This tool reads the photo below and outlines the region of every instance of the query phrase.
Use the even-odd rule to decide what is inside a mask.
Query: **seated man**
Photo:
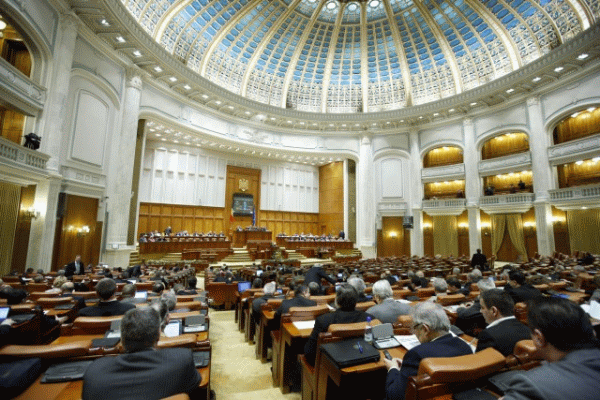
[[[72,297],[73,299],[76,303],[76,308],[79,310],[85,308],[86,306],[84,298],[76,295],[76,292],[74,292],[75,286],[73,282],[68,281],[62,284],[61,289],[62,293],[61,293],[60,297]]]
[[[265,285],[263,289],[264,295],[260,297],[253,300],[252,303],[252,312],[254,320],[258,322],[260,321],[261,309],[262,304],[265,304],[270,299],[280,298],[280,296],[276,297],[275,295],[276,287],[276,282],[270,282]]]
[[[373,296],[377,305],[370,307],[367,311],[367,313],[372,315],[383,323],[396,323],[399,316],[409,314],[410,312],[410,305],[403,303],[394,300],[392,289],[388,280],[384,279],[374,282],[373,289]]]
[[[448,285],[446,281],[442,278],[439,278],[435,277],[437,278],[433,278],[432,282],[434,289],[435,294],[428,299],[426,300],[433,302],[437,302],[437,297],[441,295],[447,295],[448,293]]]
[[[191,393],[198,388],[201,378],[194,365],[191,350],[187,348],[172,348],[156,350],[156,345],[160,336],[160,320],[158,312],[150,307],[129,310],[124,316],[121,322],[121,342],[126,353],[115,356],[109,356],[98,359],[88,368],[84,376],[82,396],[82,400],[101,399],[123,399],[138,400],[160,399],[181,393]]]
[[[588,316],[581,307],[566,299],[538,297],[529,304],[528,323],[532,338],[537,351],[548,363],[518,375],[513,378],[503,399],[508,400],[542,399],[547,400],[561,400],[565,399],[596,400],[600,392],[600,349]]]
[[[510,271],[509,274],[509,282],[504,286],[504,290],[512,297],[515,303],[522,302],[526,302],[535,298],[542,296],[541,292],[530,284],[526,283],[526,279],[522,272],[516,271]]]
[[[274,317],[274,326],[279,327],[282,314],[288,313],[290,308],[295,307],[306,307],[315,306],[318,304],[313,300],[309,300],[309,288],[303,285],[300,285],[295,289],[294,294],[294,298],[290,299],[284,300],[276,311]]]
[[[501,289],[491,289],[481,293],[480,300],[481,312],[488,326],[479,334],[476,351],[480,351],[489,347],[496,349],[505,356],[512,354],[516,343],[530,338],[530,333],[528,327],[523,324],[514,317],[514,303],[510,295]]]
[[[195,276],[191,276],[193,277],[188,278],[187,282],[188,286],[187,289],[181,290],[177,292],[177,295],[191,295],[198,294],[196,288],[197,283],[197,279]]]
[[[117,286],[113,279],[107,278],[102,278],[97,284],[95,289],[100,299],[97,305],[83,308],[79,312],[79,316],[108,316],[123,315],[127,311],[135,307],[135,304],[123,303],[117,300],[115,294]]]
[[[454,324],[468,335],[473,336],[477,336],[487,325],[481,311],[481,304],[480,306],[479,296],[470,306],[464,307],[459,307],[456,312],[457,314],[457,318]],[[487,290],[494,289],[495,285],[494,281],[490,279],[483,279],[478,281],[476,285],[479,289],[480,295]]]
[[[364,281],[362,278],[355,276],[351,276],[347,281],[347,283],[354,287],[356,290],[358,294],[358,298],[357,303],[360,303],[367,302],[371,301],[371,297],[366,295],[365,292],[366,286]]]
[[[346,282],[340,286],[336,293],[336,298],[335,303],[337,308],[335,312],[330,313],[318,316],[315,321],[314,327],[304,349],[306,360],[309,364],[314,365],[317,349],[317,341],[319,333],[326,332],[331,324],[343,324],[359,322],[365,322],[367,318],[372,316],[363,311],[355,310],[355,307],[358,300],[358,294],[355,288]]]
[[[123,288],[121,294],[121,302],[124,303],[129,303],[134,304],[136,303],[136,299],[135,297],[137,290],[136,284],[126,284]]]
[[[395,358],[391,360],[384,359],[388,372],[386,380],[386,400],[400,400],[404,399],[409,377],[416,376],[422,359],[436,357],[452,357],[472,354],[472,349],[465,341],[450,334],[450,322],[444,310],[440,305],[430,302],[423,302],[416,305],[412,311],[413,331],[421,344],[408,351],[402,360]]]

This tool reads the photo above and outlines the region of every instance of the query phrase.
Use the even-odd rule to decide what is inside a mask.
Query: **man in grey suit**
[[[410,305],[393,300],[393,292],[388,280],[383,279],[374,283],[373,288],[373,295],[376,305],[371,307],[367,310],[367,313],[372,315],[383,323],[396,323],[399,315],[406,315],[410,313]]]
[[[600,393],[600,350],[589,318],[582,308],[566,299],[541,297],[531,301],[529,306],[528,321],[532,339],[538,352],[548,363],[518,375],[513,378],[503,399],[508,400],[541,399],[552,400],[574,399],[581,400],[597,400]]]

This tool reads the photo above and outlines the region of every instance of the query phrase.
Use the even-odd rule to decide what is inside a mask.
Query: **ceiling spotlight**
[[[513,90],[515,89],[511,88],[507,90],[506,89],[506,93],[510,94],[511,93],[515,91]]]
[[[137,57],[141,57],[142,55],[142,53],[138,50],[134,50],[133,53],[134,56]]]
[[[171,77],[168,79],[172,82],[176,82],[177,80],[177,78],[175,77]]]
[[[125,43],[127,41],[121,36],[117,36],[116,38],[117,42],[121,43]]]
[[[7,24],[3,21],[0,20],[0,31],[4,30],[6,28]]]
[[[474,106],[477,105],[477,102],[472,102],[471,101],[470,106]]]
[[[206,98],[207,100],[209,96],[205,94],[204,93],[201,97],[206,100]]]
[[[218,100],[214,102],[216,103],[215,104],[219,105],[223,103],[222,102]]]
[[[559,72],[560,72],[565,68],[563,67],[558,67],[553,70],[558,73]]]
[[[586,59],[589,55],[587,53],[584,53],[580,54],[577,58],[580,60]]]
[[[166,141],[166,138],[162,138],[161,141]]]
[[[191,88],[191,86],[187,84],[186,84],[182,87],[186,90],[190,90]]]
[[[434,118],[436,116],[439,116],[439,112],[438,114],[437,112],[433,114]]]
[[[456,109],[452,108],[447,111],[451,112],[454,112],[455,110]]]
[[[577,161],[574,163],[577,165],[582,165],[583,163],[583,161],[581,160]]]
[[[103,26],[108,27],[110,27],[110,23],[105,19],[102,19],[100,22]]]
[[[532,79],[532,82],[537,82],[541,80],[541,77],[536,77]]]
[[[153,69],[158,73],[162,72],[163,71],[161,67],[159,66],[155,66]]]

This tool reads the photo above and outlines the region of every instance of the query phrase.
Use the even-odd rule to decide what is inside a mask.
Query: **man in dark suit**
[[[283,300],[280,306],[276,311],[274,317],[274,326],[280,327],[281,316],[286,313],[288,313],[290,308],[295,307],[306,307],[315,306],[318,304],[313,300],[309,300],[309,290],[307,286],[301,285],[295,289],[294,294],[294,298],[291,299]]]
[[[84,264],[81,260],[81,256],[77,255],[74,261],[68,264],[65,268],[65,276],[72,279],[73,274],[74,275],[84,275],[85,273],[85,268]]]
[[[86,307],[85,301],[83,297],[79,296],[76,295],[76,292],[74,292],[75,286],[73,282],[65,282],[61,287],[61,293],[60,297],[72,297],[73,299],[76,303],[76,310],[80,310]]]
[[[134,304],[123,303],[117,300],[115,295],[116,289],[116,283],[111,278],[103,278],[96,284],[96,291],[100,299],[97,305],[83,308],[79,312],[79,316],[109,316],[122,315],[130,309],[135,308]]]
[[[517,271],[511,271],[509,274],[509,282],[505,285],[504,289],[513,299],[514,303],[523,302],[528,302],[528,301],[542,296],[541,292],[530,284],[526,283],[526,278],[521,272]]]
[[[517,342],[530,339],[530,333],[529,328],[517,320],[514,316],[514,303],[509,294],[500,289],[492,289],[481,293],[480,298],[481,312],[488,326],[479,334],[476,351],[480,351],[485,349],[491,347],[497,350],[505,356],[511,355]]]
[[[477,336],[487,325],[481,311],[481,306],[479,297],[473,301],[472,305],[465,307],[459,307],[456,312],[457,314],[457,318],[454,324],[468,335],[473,336]],[[495,283],[490,279],[480,279],[476,285],[480,292],[480,294],[484,292],[495,288]]]
[[[471,347],[463,340],[450,334],[450,322],[443,308],[438,304],[430,302],[421,302],[415,306],[412,312],[413,324],[413,331],[421,344],[408,351],[402,360],[395,358],[391,360],[384,359],[388,372],[386,380],[386,400],[401,400],[405,398],[405,393],[409,377],[417,375],[420,362],[425,358],[442,357],[452,357],[473,354]]]
[[[326,332],[331,324],[343,324],[367,321],[367,317],[373,317],[364,311],[354,310],[358,299],[358,294],[355,288],[346,283],[340,286],[336,293],[336,298],[335,302],[338,309],[334,312],[322,315],[316,318],[314,327],[304,349],[306,360],[309,364],[314,365],[316,356],[318,335],[322,332]]]
[[[473,254],[471,262],[471,267],[480,267],[482,270],[487,261],[487,257],[481,252],[481,249],[477,249],[475,254]]]
[[[305,273],[304,285],[308,286],[312,281],[318,284],[322,292],[321,284],[321,280],[324,279],[333,285],[337,282],[325,272],[322,268],[322,264],[315,264]]]
[[[253,300],[252,303],[252,311],[253,317],[258,324],[260,322],[261,308],[262,304],[266,304],[269,299],[281,298],[281,296],[275,296],[276,288],[276,282],[270,282],[265,285],[263,289],[264,295],[260,297]]]
[[[121,341],[126,353],[113,357],[103,357],[95,361],[86,371],[83,381],[82,400],[126,398],[132,400],[145,400],[160,399],[181,393],[186,393],[195,398],[193,394],[201,381],[201,377],[195,367],[191,350],[186,348],[172,348],[156,350],[156,345],[160,337],[160,318],[158,312],[151,307],[135,308],[126,313],[121,322]]]
[[[532,339],[538,354],[548,362],[514,377],[511,381],[503,399],[508,400],[520,400],[533,399],[556,400],[572,399],[583,400],[597,400],[600,392],[600,350],[589,317],[582,308],[567,299],[552,297],[539,297],[529,302],[528,323]]]

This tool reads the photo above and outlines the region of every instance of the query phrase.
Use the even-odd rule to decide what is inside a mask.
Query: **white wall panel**
[[[402,161],[399,159],[381,159],[380,178],[380,182],[382,182],[381,191],[382,198],[399,198],[403,197],[403,175]]]
[[[77,97],[75,109],[76,118],[73,128],[73,140],[71,150],[71,158],[101,167],[104,157],[104,152],[107,133],[109,129],[109,105],[98,96],[85,90],[79,90]]]

